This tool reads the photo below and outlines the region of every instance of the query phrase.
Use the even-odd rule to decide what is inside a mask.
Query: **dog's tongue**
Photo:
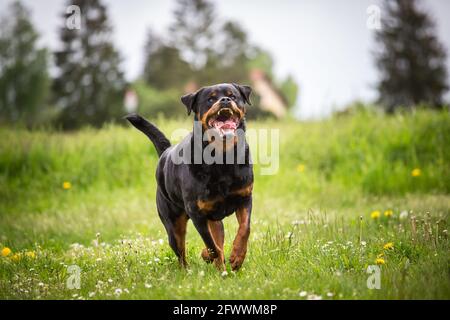
[[[236,124],[233,120],[229,119],[231,120],[221,121],[216,121],[214,122],[214,126],[216,129],[220,129],[224,130],[225,129],[232,130],[236,130]]]

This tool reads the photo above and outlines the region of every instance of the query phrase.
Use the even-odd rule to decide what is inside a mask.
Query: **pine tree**
[[[5,123],[11,123],[22,122],[29,126],[33,125],[39,116],[39,112],[44,108],[49,91],[49,82],[47,68],[47,50],[37,48],[38,35],[29,19],[30,13],[20,2],[14,2],[11,6],[8,14],[3,17],[0,23],[0,122]]]
[[[81,11],[81,22],[80,29],[69,29],[66,25],[67,18],[70,18],[70,14],[64,14],[64,27],[59,31],[63,49],[55,53],[55,57],[58,74],[54,82],[54,93],[58,106],[62,108],[59,120],[59,124],[68,129],[75,128],[88,124],[98,127],[107,121],[115,121],[124,113],[122,104],[125,87],[124,75],[120,69],[120,58],[111,41],[112,30],[109,24],[106,7],[98,0],[73,0],[68,4],[78,6]]]
[[[378,85],[380,103],[385,107],[388,112],[392,112],[398,107],[412,108],[418,104],[424,103],[433,108],[441,108],[443,104],[443,95],[448,88],[447,83],[447,75],[445,65],[446,52],[435,35],[435,27],[430,17],[420,10],[416,0],[391,0],[385,2],[384,18],[381,30],[377,33],[376,38],[381,48],[376,54],[376,61],[381,74],[381,79]]]

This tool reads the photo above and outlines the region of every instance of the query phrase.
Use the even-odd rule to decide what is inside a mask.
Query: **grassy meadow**
[[[190,221],[188,227],[187,243],[189,270],[181,270],[167,242],[166,234],[156,212],[154,175],[157,161],[155,149],[144,135],[131,127],[108,126],[100,130],[88,129],[70,133],[47,130],[0,129],[0,299],[434,299],[450,299],[449,246],[448,233],[450,205],[450,117],[448,113],[418,111],[413,114],[382,115],[371,111],[314,122],[278,121],[248,122],[248,128],[280,129],[279,169],[276,175],[260,175],[261,165],[255,165],[255,177],[252,228],[247,259],[238,273],[221,274],[199,258],[203,243]],[[234,215],[225,220],[225,252],[228,259],[237,225]],[[381,288],[373,291],[367,288],[368,265],[379,265],[381,272]],[[156,123],[168,135],[179,127],[190,129],[192,120],[180,121],[157,119]],[[81,271],[80,289],[69,289],[66,284],[70,265],[78,265]]]

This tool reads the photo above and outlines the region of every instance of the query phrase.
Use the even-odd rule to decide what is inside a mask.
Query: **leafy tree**
[[[280,90],[285,98],[289,108],[291,108],[295,105],[298,93],[298,86],[292,77],[293,76],[289,76],[281,83],[280,88]]]
[[[246,33],[238,23],[230,21],[226,21],[223,25],[220,33],[223,38],[219,38],[220,43],[216,46],[217,54],[221,59],[221,64],[224,66],[230,66],[234,64],[241,59],[247,59],[249,49],[248,38]]]
[[[152,119],[154,119],[161,115],[165,117],[182,118],[186,118],[186,110],[180,103],[180,97],[182,92],[174,88],[165,90],[157,89],[147,85],[141,79],[133,83],[132,87],[139,97],[138,104],[138,113],[145,117]]]
[[[242,29],[240,25],[234,22],[228,21],[221,26],[220,32],[217,33],[222,36],[217,38],[217,43],[212,51],[209,55],[207,65],[205,69],[209,70],[209,74],[203,82],[228,82],[249,83],[249,68],[248,70],[249,52],[251,51],[251,47],[248,42],[246,32]]]
[[[272,57],[269,52],[265,51],[260,48],[257,47],[252,50],[250,59],[248,62],[248,68],[253,69],[258,69],[264,71],[265,74],[271,79],[273,79],[273,68],[274,62]]]
[[[174,23],[170,26],[171,38],[171,45],[178,48],[183,55],[183,58],[195,68],[200,69],[205,65],[209,55],[214,46],[214,40],[215,16],[213,4],[207,0],[178,0],[176,8],[174,12],[175,19]]]
[[[248,70],[247,66],[249,46],[247,42],[247,36],[245,32],[237,23],[229,22],[221,23],[217,17],[212,3],[207,0],[179,0],[177,8],[174,12],[175,20],[170,29],[171,41],[164,41],[152,32],[149,33],[145,50],[146,61],[142,78],[151,86],[162,89],[175,88],[182,89],[190,80],[199,85],[221,82],[248,82]]]
[[[190,65],[182,59],[178,48],[166,44],[152,32],[149,32],[145,49],[145,54],[146,60],[143,74],[143,78],[147,84],[155,88],[160,89],[176,88],[181,89],[187,82],[192,75],[192,71]]]
[[[120,58],[111,41],[112,30],[109,23],[106,9],[100,0],[72,0],[69,4],[78,6],[81,10],[81,24],[80,29],[70,29],[65,26],[60,30],[60,37],[62,44],[62,49],[55,53],[56,63],[58,74],[54,82],[54,92],[57,102],[61,109],[60,124],[65,128],[75,128],[88,124],[99,127],[106,121],[113,121],[123,114],[123,108],[122,104],[125,85],[123,74],[120,68]],[[70,18],[70,14],[64,14],[64,19]]]
[[[231,21],[222,21],[216,12],[213,3],[208,0],[178,0],[174,15],[175,20],[170,27],[170,41],[164,41],[153,33],[149,33],[145,51],[146,61],[142,77],[146,83],[155,88],[166,90],[174,88],[183,91],[187,84],[199,87],[216,83],[229,82],[250,83],[250,71],[255,68],[263,70],[268,77],[273,81],[273,62],[269,53],[262,49],[249,43],[247,34],[238,23]],[[291,77],[282,83],[281,92],[287,94],[286,99],[292,106],[295,102],[298,88]],[[265,112],[256,112],[255,117],[261,117],[266,116]],[[152,90],[148,90],[146,96],[149,97]],[[258,101],[255,92],[253,100]]]
[[[382,29],[377,33],[376,38],[381,48],[376,55],[377,64],[381,74],[381,80],[378,85],[381,104],[390,112],[401,106],[411,108],[420,103],[424,103],[438,109],[443,106],[443,96],[448,87],[446,81],[447,77],[445,65],[446,52],[435,35],[435,27],[429,16],[420,10],[416,0],[392,0],[385,2],[385,18],[382,25]]]
[[[46,49],[39,49],[36,44],[38,39],[38,35],[29,18],[30,14],[28,10],[19,2],[15,2],[11,4],[8,14],[3,17],[0,23],[0,122],[9,123],[22,122],[29,126],[35,124],[35,120],[39,118],[39,114],[45,106],[49,91],[49,80],[47,70],[47,53]]]

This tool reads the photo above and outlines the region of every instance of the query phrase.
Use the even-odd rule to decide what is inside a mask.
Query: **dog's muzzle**
[[[220,107],[219,107],[217,112],[213,113],[210,117],[208,117],[207,123],[209,128],[217,130],[221,137],[227,139],[234,137],[236,135],[236,131],[240,123],[241,115],[237,107],[233,101],[228,103],[220,103]]]

